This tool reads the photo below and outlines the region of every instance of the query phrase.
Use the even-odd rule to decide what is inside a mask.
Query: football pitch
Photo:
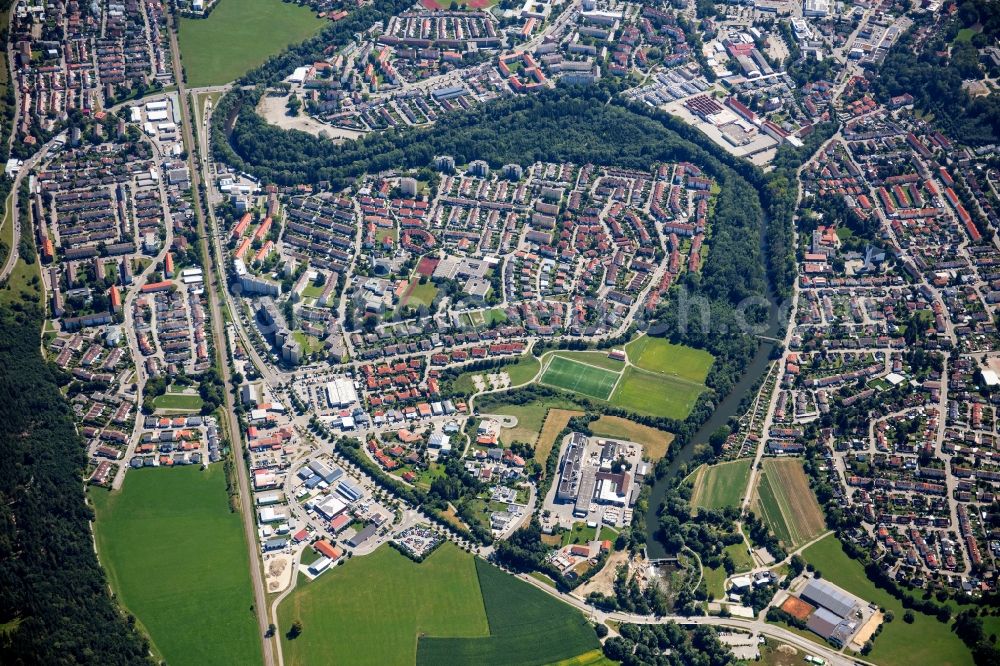
[[[553,356],[541,378],[540,383],[578,393],[601,400],[608,400],[620,377],[620,373],[590,365],[559,356]]]

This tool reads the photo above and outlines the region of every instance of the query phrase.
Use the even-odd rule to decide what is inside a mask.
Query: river
[[[761,341],[754,356],[731,391],[719,404],[709,418],[674,457],[668,467],[668,471],[653,486],[645,518],[647,555],[651,559],[660,559],[668,555],[660,541],[654,537],[658,530],[658,512],[667,491],[680,481],[677,477],[681,466],[691,461],[697,444],[707,443],[712,433],[721,426],[726,425],[730,418],[737,415],[743,398],[756,384],[766,371],[776,344],[768,341]],[[770,278],[765,269],[765,277],[770,307],[767,331],[763,334],[768,337],[781,337],[784,332],[784,324]],[[766,214],[761,233],[762,259],[766,254],[766,220]]]

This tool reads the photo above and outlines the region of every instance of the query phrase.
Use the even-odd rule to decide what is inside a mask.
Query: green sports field
[[[874,640],[874,648],[867,659],[881,666],[909,666],[913,664],[933,664],[937,666],[969,666],[973,663],[970,651],[950,628],[949,624],[939,622],[936,618],[914,610],[914,624],[908,624],[902,620],[905,611],[900,601],[887,592],[876,587],[866,576],[862,565],[845,554],[835,536],[829,535],[803,551],[803,558],[821,572],[824,578],[867,601],[871,601],[892,612],[895,617],[893,622],[883,625],[883,630]]]
[[[625,365],[624,361],[614,359],[609,357],[606,352],[600,351],[558,351],[555,355],[613,371],[618,372],[624,369]]]
[[[619,378],[619,373],[586,364],[560,356],[554,356],[549,362],[547,367],[541,378],[541,383],[578,393],[601,400],[608,400]]]
[[[628,343],[625,348],[631,363],[644,370],[676,376],[697,383],[704,383],[714,360],[713,356],[706,351],[671,343],[665,339],[643,335]]]
[[[153,403],[157,409],[191,411],[196,412],[200,410],[203,404],[202,398],[198,395],[192,394],[170,393],[169,392],[154,398]]]
[[[548,357],[548,364],[540,379],[539,383],[607,402],[640,415],[685,419],[705,389],[705,380],[714,358],[704,351],[670,343],[664,339],[641,336],[625,346],[631,365],[608,358],[605,351],[557,351]]]
[[[239,515],[229,511],[223,466],[219,463],[202,472],[197,466],[169,469],[130,470],[121,491],[113,493],[93,487],[88,494],[96,513],[94,532],[100,560],[120,601],[147,631],[156,654],[171,665],[250,664],[262,663],[261,644],[254,615],[250,609],[253,602],[247,549]]]
[[[442,638],[422,637],[418,642],[417,665],[434,666],[441,664],[516,664],[523,665],[546,664],[574,657],[599,647],[595,632],[581,613],[553,597],[477,558],[475,565],[489,623],[489,638]]]
[[[218,5],[206,19],[181,18],[178,39],[188,85],[194,87],[221,85],[237,79],[251,69],[258,66],[290,45],[299,43],[316,33],[324,24],[310,8],[275,0],[220,0]]]
[[[293,640],[283,639],[285,661],[288,665],[321,663],[380,664],[545,663],[577,655],[597,646],[596,637],[580,613],[446,542],[421,564],[416,564],[385,545],[371,555],[355,558],[292,592],[278,608],[282,636],[297,618],[304,624],[302,634]],[[536,660],[526,659],[524,652],[537,653]],[[546,646],[540,650],[538,641],[543,634]]]
[[[677,419],[683,419],[687,417],[705,386],[683,378],[650,372],[634,367],[627,367],[610,400],[611,404],[641,415],[660,416]]]

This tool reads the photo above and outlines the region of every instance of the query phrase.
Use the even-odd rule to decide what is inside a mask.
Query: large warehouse
[[[326,392],[328,402],[331,408],[340,408],[347,407],[357,402],[358,398],[357,393],[352,380],[348,378],[337,378],[326,384]]]

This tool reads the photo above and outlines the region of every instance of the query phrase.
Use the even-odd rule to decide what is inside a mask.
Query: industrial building
[[[352,380],[348,378],[336,378],[326,384],[325,390],[328,403],[331,408],[341,408],[350,406],[358,401],[357,393]]]

